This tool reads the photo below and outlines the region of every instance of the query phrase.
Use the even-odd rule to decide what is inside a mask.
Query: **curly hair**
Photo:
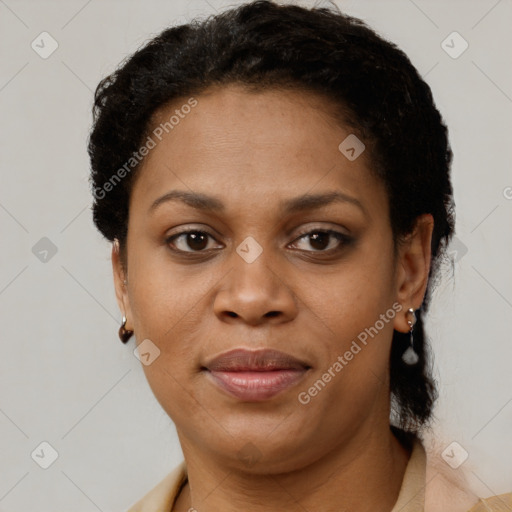
[[[413,230],[418,216],[427,212],[434,217],[434,226],[431,245],[432,264],[425,299],[418,312],[414,335],[419,362],[411,366],[406,365],[401,357],[409,342],[409,335],[394,331],[390,356],[390,386],[392,410],[396,418],[392,427],[415,433],[428,425],[437,396],[422,319],[428,305],[433,276],[454,230],[454,207],[450,171],[452,157],[446,126],[434,103],[431,91],[405,54],[358,19],[344,14],[335,8],[306,8],[295,5],[279,5],[267,0],[257,0],[207,18],[166,29],[122,63],[118,69],[100,82],[96,90],[93,111],[94,124],[90,135],[88,149],[91,162],[91,182],[94,196],[93,217],[96,226],[108,240],[118,239],[122,250],[126,242],[130,193],[139,165],[139,149],[148,135],[153,117],[157,111],[177,99],[198,96],[209,87],[238,84],[253,90],[283,89],[290,88],[315,93],[328,98],[339,123],[352,128],[367,146],[373,172],[382,180],[388,193],[390,217],[395,246]],[[133,169],[125,166],[129,160]]]

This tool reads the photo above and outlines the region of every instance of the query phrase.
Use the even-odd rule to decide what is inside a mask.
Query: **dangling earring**
[[[119,329],[118,333],[119,337],[123,343],[127,343],[133,334],[133,330],[128,330],[125,328],[127,320],[124,314],[123,313],[122,323]],[[115,242],[116,246],[116,250],[118,250],[118,242],[116,238]],[[127,283],[127,280],[126,279],[122,282],[126,287]]]
[[[123,343],[127,343],[130,338],[133,334],[133,330],[128,330],[125,328],[127,320],[125,316],[123,315],[122,323],[119,329],[118,334],[120,339]]]
[[[413,332],[414,326],[416,319],[415,313],[413,308],[408,308],[407,314],[411,316],[412,320],[407,321],[409,325],[410,331],[410,345],[407,349],[402,356],[402,359],[406,365],[413,365],[417,363],[419,359],[419,355],[415,352],[414,347]]]

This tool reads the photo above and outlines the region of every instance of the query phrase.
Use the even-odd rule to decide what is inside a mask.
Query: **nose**
[[[257,259],[249,263],[234,252],[233,257],[234,268],[227,274],[225,284],[218,292],[215,298],[214,305],[215,314],[223,321],[232,323],[241,322],[254,326],[266,323],[280,323],[292,320],[297,315],[297,305],[292,291],[289,286],[287,277],[277,268],[271,268],[264,251]]]

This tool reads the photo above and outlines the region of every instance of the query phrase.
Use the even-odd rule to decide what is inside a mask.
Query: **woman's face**
[[[407,332],[406,309],[420,306],[428,272],[428,235],[415,245],[403,245],[395,256],[385,186],[370,173],[367,152],[353,159],[363,147],[351,138],[339,148],[352,131],[337,125],[326,113],[333,108],[326,100],[312,94],[286,91],[248,92],[237,86],[212,89],[197,97],[194,108],[183,108],[188,98],[160,111],[155,127],[179,113],[179,122],[151,134],[156,144],[147,157],[132,189],[127,240],[127,272],[125,276],[117,253],[113,252],[117,296],[143,354],[144,370],[156,398],[175,423],[184,452],[196,450],[238,467],[257,472],[261,461],[277,472],[305,466],[355,437],[363,438],[380,428],[388,428],[389,414],[388,362],[393,328]],[[260,373],[240,359],[229,359],[230,367],[211,363],[214,358],[233,349],[274,349],[297,359],[302,364],[295,365],[279,360]]]

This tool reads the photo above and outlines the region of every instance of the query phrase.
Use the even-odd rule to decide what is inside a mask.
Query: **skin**
[[[189,480],[173,509],[181,512],[193,507],[200,512],[304,510],[341,511],[390,511],[397,498],[410,454],[389,430],[389,388],[388,363],[393,329],[408,333],[406,309],[421,306],[427,284],[433,221],[430,215],[419,216],[415,231],[394,250],[387,196],[383,184],[370,172],[369,150],[350,162],[337,147],[352,131],[331,119],[332,106],[326,99],[307,92],[270,90],[254,93],[234,85],[210,89],[197,97],[198,105],[149,153],[135,181],[130,200],[125,266],[115,244],[112,255],[117,300],[138,343],[148,338],[160,349],[160,356],[143,370],[157,399],[175,423],[187,466]],[[201,369],[207,359],[236,347],[279,349],[309,363],[311,368],[298,384],[266,401],[252,404],[224,394]],[[371,326],[396,302],[403,308],[306,406],[297,401],[298,392],[307,391],[366,328]],[[224,204],[224,211],[203,211],[177,200],[164,202],[152,211],[151,204],[172,189],[214,195]],[[283,212],[280,202],[303,195],[338,191],[360,202],[336,202],[289,214]],[[177,255],[167,237],[191,228],[211,233],[207,246],[208,253]],[[304,234],[330,228],[351,237],[351,242],[340,244],[334,236],[321,247]],[[254,262],[248,264],[235,250],[250,235],[264,250]],[[186,102],[186,98],[159,111],[154,120],[156,126]],[[184,251],[198,250],[184,235],[173,246]],[[240,459],[240,450],[253,452],[253,464]],[[334,247],[330,255],[321,254]]]

